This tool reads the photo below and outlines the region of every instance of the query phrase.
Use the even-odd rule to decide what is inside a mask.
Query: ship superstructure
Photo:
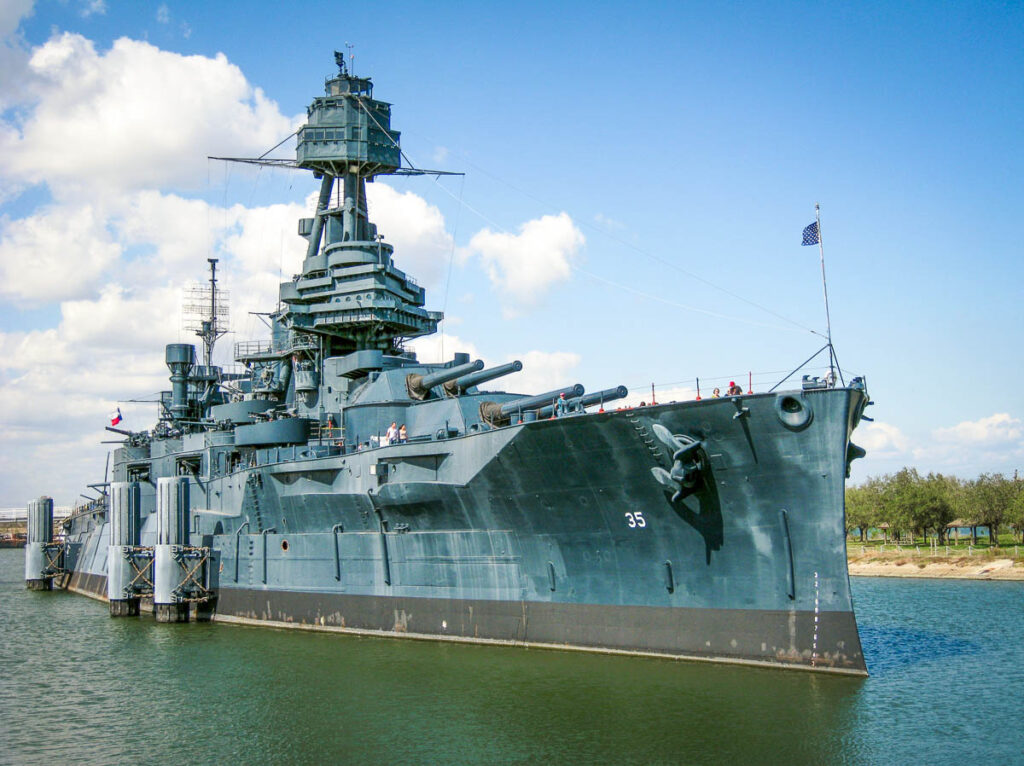
[[[864,453],[849,438],[868,402],[863,380],[842,386],[806,377],[800,389],[616,410],[605,406],[628,393],[620,385],[587,394],[580,383],[535,395],[483,389],[523,366],[518,360],[489,369],[462,353],[440,364],[423,364],[404,342],[434,332],[443,315],[427,309],[425,291],[394,264],[394,254],[367,216],[366,185],[379,175],[424,172],[403,165],[399,133],[391,127],[391,105],[374,98],[371,80],[350,74],[339,55],[339,70],[309,108],[294,162],[268,161],[309,171],[321,182],[316,212],[297,225],[308,246],[300,274],[281,285],[279,309],[269,315],[271,339],[235,345],[244,374],[229,374],[212,364],[212,343],[225,330],[212,258],[208,310],[195,327],[204,343],[201,361],[190,343],[166,346],[171,389],[162,396],[159,422],[151,432],[124,432],[104,495],[66,521],[63,541],[30,539],[25,578],[39,587],[52,582],[110,601],[113,616],[151,609],[161,621],[200,619],[315,626],[339,631],[596,650],[865,673],[853,611],[845,559],[844,484],[850,461]],[[32,503],[37,537],[46,526],[46,497]]]

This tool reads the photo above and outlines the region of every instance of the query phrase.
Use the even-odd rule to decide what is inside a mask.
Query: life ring
[[[800,431],[809,426],[813,419],[813,411],[807,399],[800,393],[784,393],[776,396],[775,403],[776,414],[782,424],[791,431]]]

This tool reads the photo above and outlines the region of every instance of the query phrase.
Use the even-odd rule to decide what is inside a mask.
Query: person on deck
[[[398,437],[399,443],[404,443],[408,441],[406,425],[403,423],[400,427]]]
[[[727,395],[732,396],[738,395],[742,395],[743,391],[741,387],[736,384],[735,381],[730,381],[729,387],[727,391]]]
[[[712,398],[720,398],[721,396],[720,388],[715,387],[713,391]]]
[[[561,393],[556,403],[554,413],[556,417],[560,417],[568,413],[568,408],[564,393]]]
[[[387,430],[386,435],[386,444],[389,445],[393,444],[397,442],[399,433],[396,421],[392,423]]]

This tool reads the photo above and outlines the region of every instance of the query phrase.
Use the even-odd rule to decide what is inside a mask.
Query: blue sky
[[[120,400],[131,428],[151,426],[153,406],[124,403],[166,387],[161,344],[183,339],[175,309],[185,280],[200,277],[208,255],[222,257],[236,334],[219,350],[260,331],[246,310],[267,309],[278,274],[290,275],[302,246],[293,226],[317,187],[312,178],[283,171],[254,172],[204,160],[210,154],[259,154],[286,135],[333,70],[333,51],[353,43],[355,72],[374,77],[376,97],[391,102],[405,152],[417,165],[466,172],[465,178],[390,179],[371,199],[381,230],[396,246],[396,261],[426,285],[429,308],[446,310],[444,354],[467,349],[493,363],[522,357],[528,368],[512,386],[523,389],[581,381],[590,391],[624,383],[645,399],[653,381],[661,398],[680,398],[753,372],[754,390],[765,390],[820,347],[825,326],[817,248],[798,245],[820,202],[835,347],[847,375],[866,375],[876,407],[853,439],[869,450],[854,468],[853,481],[908,465],[965,476],[1024,467],[1020,298],[1024,101],[1024,5],[994,3],[685,3],[357,4],[58,2],[15,0],[0,11],[0,337],[4,434],[0,443],[0,505],[18,505],[42,491],[67,501],[102,469],[102,420]],[[59,480],[34,474],[55,461],[66,467]]]

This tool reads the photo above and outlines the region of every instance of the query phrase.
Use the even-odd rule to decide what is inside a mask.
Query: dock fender
[[[813,419],[813,410],[807,398],[801,392],[787,392],[776,395],[774,405],[776,414],[781,423],[791,431],[800,431],[809,426]]]

